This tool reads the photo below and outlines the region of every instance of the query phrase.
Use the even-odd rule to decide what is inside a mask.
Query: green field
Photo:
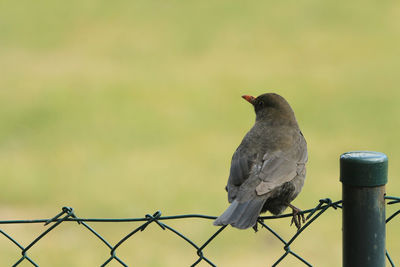
[[[339,158],[341,153],[353,150],[372,150],[384,152],[389,156],[388,195],[400,196],[400,87],[400,3],[395,1],[153,1],[5,1],[0,6],[0,220],[50,218],[64,206],[72,206],[79,217],[109,218],[138,217],[161,210],[163,215],[194,213],[218,215],[228,206],[224,187],[227,179],[231,155],[254,121],[254,111],[240,96],[244,94],[258,95],[267,92],[275,92],[284,96],[294,108],[301,128],[308,142],[309,160],[305,187],[293,204],[303,209],[315,206],[321,198],[340,199]],[[61,226],[38,243],[29,254],[40,266],[98,266],[108,258],[109,250],[75,222]],[[205,255],[219,266],[269,266],[283,254],[282,244],[265,231],[243,231],[229,228],[205,250]],[[128,241],[117,252],[131,266],[189,266],[198,258],[191,247],[154,224]],[[341,266],[341,212],[330,210],[308,229],[291,247],[315,266]],[[201,245],[216,229],[209,221],[192,219],[170,224]],[[41,225],[5,226],[0,227],[26,246],[45,228]],[[113,245],[138,224],[93,224]],[[388,229],[388,248],[397,264],[400,260],[400,220],[396,218]],[[20,256],[20,250],[0,235],[0,266],[11,266]],[[290,219],[270,222],[286,239],[295,233],[295,227],[289,227]],[[289,256],[280,266],[304,266]],[[30,266],[27,261],[20,266]]]

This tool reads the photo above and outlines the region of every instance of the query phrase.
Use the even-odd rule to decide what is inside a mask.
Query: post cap
[[[346,152],[340,156],[340,180],[343,184],[357,186],[363,186],[368,187],[385,185],[387,182],[388,162],[388,158],[384,153],[371,151],[354,151],[350,152]]]

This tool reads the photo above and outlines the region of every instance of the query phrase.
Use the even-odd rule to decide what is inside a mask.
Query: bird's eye
[[[259,101],[258,104],[259,107],[263,107],[264,106],[264,102],[263,101]]]

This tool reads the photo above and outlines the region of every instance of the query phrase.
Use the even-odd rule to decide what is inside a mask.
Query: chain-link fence
[[[179,238],[187,242],[189,246],[193,247],[193,253],[197,253],[198,259],[190,266],[195,266],[203,261],[207,263],[211,266],[218,266],[212,260],[205,255],[204,250],[211,242],[216,239],[226,226],[219,227],[203,244],[197,244],[188,237],[184,235],[176,229],[166,223],[171,220],[184,220],[190,218],[195,218],[203,220],[215,220],[215,216],[192,214],[173,216],[162,216],[160,210],[152,214],[148,214],[142,218],[102,219],[90,218],[90,219],[78,217],[70,207],[63,207],[60,213],[50,219],[24,220],[6,220],[0,221],[0,224],[22,224],[43,223],[48,228],[27,245],[25,247],[8,233],[0,229],[0,233],[9,241],[13,243],[21,252],[22,256],[16,260],[12,266],[17,266],[23,262],[28,262],[34,266],[40,266],[38,262],[33,258],[29,256],[29,250],[39,243],[41,239],[60,225],[70,222],[77,223],[86,229],[109,249],[110,257],[100,266],[106,266],[113,261],[117,262],[122,266],[129,266],[123,259],[118,256],[118,250],[126,241],[134,236],[138,232],[146,230],[148,225],[152,224],[156,224],[163,230],[172,232]],[[342,201],[332,201],[328,198],[319,200],[318,204],[313,208],[305,210],[301,213],[307,214],[307,222],[288,240],[286,240],[268,225],[267,221],[292,216],[292,214],[286,214],[278,216],[263,216],[258,218],[258,228],[269,232],[283,244],[283,253],[272,266],[278,266],[290,254],[306,266],[311,266],[312,259],[304,259],[300,252],[292,250],[291,246],[302,233],[307,228],[329,209],[333,209],[337,210],[342,208]],[[135,228],[121,239],[115,245],[111,245],[102,235],[89,225],[92,222],[106,222],[110,223],[133,222],[144,222],[140,226]],[[387,205],[391,205],[400,203],[400,198],[385,196]],[[396,216],[400,214],[400,209],[387,217],[386,223],[391,222]],[[391,266],[395,266],[394,262],[386,250],[386,257]]]

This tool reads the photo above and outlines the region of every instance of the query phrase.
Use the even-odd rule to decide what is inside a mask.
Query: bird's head
[[[262,120],[276,124],[293,124],[297,125],[297,122],[295,118],[294,113],[288,102],[281,96],[275,93],[268,93],[255,97],[248,95],[243,95],[242,98],[243,98],[254,106],[254,108],[256,115],[256,121]]]

